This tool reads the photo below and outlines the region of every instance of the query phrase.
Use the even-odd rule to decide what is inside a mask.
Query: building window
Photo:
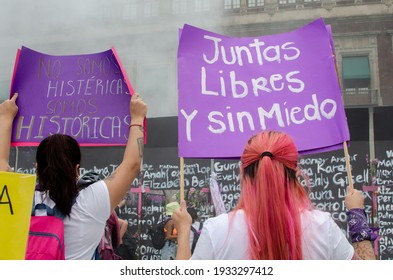
[[[239,9],[240,7],[240,0],[225,0],[224,3],[224,9],[228,10],[233,9]]]
[[[209,11],[210,9],[210,0],[196,0],[195,3],[195,10],[196,12],[200,12]]]
[[[124,1],[124,5],[122,11],[123,19],[125,20],[129,20],[136,19],[137,15],[137,5],[136,0],[127,0],[129,1]]]
[[[249,8],[261,7],[264,6],[264,0],[248,0],[248,4],[247,2]]]
[[[158,15],[158,4],[159,4],[157,0],[145,0],[144,3],[144,16],[145,18],[154,17]]]
[[[187,9],[187,0],[172,0],[172,13],[175,14],[182,14],[186,13]]]
[[[279,4],[283,5],[296,3],[296,0],[279,0]]]
[[[371,85],[370,67],[369,60],[368,56],[353,56],[349,57],[342,57],[342,80],[344,89],[346,94],[369,94]]]

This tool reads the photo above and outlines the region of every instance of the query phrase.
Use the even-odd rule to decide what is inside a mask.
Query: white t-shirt
[[[243,211],[239,209],[234,216],[229,230],[229,224],[228,213],[206,220],[194,252],[191,259],[195,259],[212,260],[210,259],[245,260],[250,259],[248,234],[247,233],[247,226]],[[301,215],[303,256],[305,260],[341,259],[351,259],[354,253],[354,249],[340,229],[328,213],[316,210],[306,211]]]
[[[103,235],[106,222],[110,215],[110,201],[108,189],[104,181],[99,181],[80,191],[73,206],[69,217],[65,217],[64,222],[65,254],[65,259],[85,259],[89,260],[93,257],[95,250],[99,243]],[[55,204],[47,195],[44,200],[44,203],[53,208]],[[41,193],[36,191],[35,194],[35,202],[42,202]],[[37,210],[35,215],[40,215],[39,209]]]

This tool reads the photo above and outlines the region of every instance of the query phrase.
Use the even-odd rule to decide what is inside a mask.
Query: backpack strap
[[[35,193],[34,193],[32,206],[31,215],[31,216],[35,216],[35,211],[38,210],[45,210],[47,216],[54,216],[59,218],[63,220],[65,217],[58,209],[55,205],[53,208],[52,208],[47,205],[44,203],[36,203],[35,198]],[[35,190],[41,192],[39,185],[37,185]]]
[[[91,259],[92,260],[100,260],[100,259],[99,248],[98,250],[99,246],[97,246],[93,255]]]
[[[196,244],[200,234],[203,227],[203,222],[200,222],[199,227],[199,228],[197,231],[191,224],[191,230],[193,231],[194,235],[192,244],[191,248],[191,252],[192,254],[196,246]]]
[[[59,218],[63,220],[66,217],[57,209],[56,205],[54,208],[52,208],[47,205],[43,203],[38,203],[40,204],[33,204],[32,209],[31,216],[35,216],[35,211],[38,210],[45,210],[48,217],[49,216],[54,216]]]
[[[35,216],[35,211],[38,210],[46,210],[47,216],[54,216],[59,218],[63,220],[65,217],[65,216],[56,206],[56,205],[52,208],[42,202],[36,204],[35,199],[35,194],[34,192],[32,207],[31,216]],[[44,191],[40,185],[38,183],[35,187],[35,191],[42,192]],[[79,194],[79,192],[75,194],[72,201],[72,205],[74,205]],[[85,186],[85,188],[87,187],[89,186]]]
[[[196,245],[198,238],[198,234],[199,234],[197,230],[191,225],[191,230],[192,230],[194,234],[191,248],[191,253],[193,253],[196,246]]]

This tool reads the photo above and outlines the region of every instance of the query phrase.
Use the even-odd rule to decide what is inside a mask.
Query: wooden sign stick
[[[180,157],[180,201],[184,200],[184,158],[182,157]]]
[[[352,173],[351,172],[350,159],[348,151],[347,142],[345,141],[343,142],[345,157],[346,161],[346,165],[348,180],[348,184],[350,189],[353,189]],[[337,78],[341,89],[341,83],[339,74],[338,69],[337,61],[336,60],[336,56],[333,50],[332,51],[332,56],[334,60],[335,64],[334,62]],[[342,101],[344,105],[344,99],[342,95]],[[334,45],[331,47],[334,48]]]
[[[347,143],[348,142],[344,141],[343,146],[344,146],[344,150],[346,162],[346,166],[348,179],[349,188],[352,189],[353,189],[352,173],[351,172],[350,157],[348,151]]]

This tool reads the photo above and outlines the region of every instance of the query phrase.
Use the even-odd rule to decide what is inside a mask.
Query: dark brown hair
[[[76,166],[81,162],[81,154],[78,142],[70,136],[61,134],[54,134],[44,139],[38,146],[36,155],[37,171],[38,178],[41,189],[48,192],[50,197],[56,204],[56,206],[65,216],[70,215],[73,201],[77,193],[77,188],[76,184],[77,180],[77,175]]]

